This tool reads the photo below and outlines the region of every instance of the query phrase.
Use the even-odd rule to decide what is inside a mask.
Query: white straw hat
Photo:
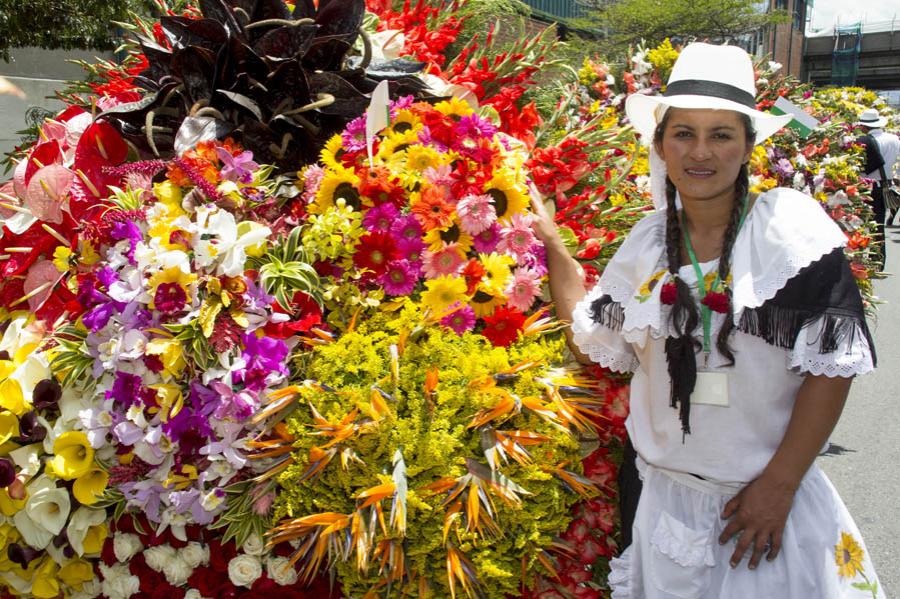
[[[774,115],[756,110],[754,70],[750,56],[740,47],[693,43],[684,47],[674,65],[664,94],[655,96],[633,94],[627,98],[625,106],[626,114],[646,145],[650,145],[658,121],[669,107],[681,108],[731,110],[751,116],[756,134],[755,144],[760,143],[783,127],[793,118],[789,115]]]
[[[860,116],[857,124],[872,128],[879,128],[887,124],[887,118],[881,116],[877,109],[870,108],[863,111]]]

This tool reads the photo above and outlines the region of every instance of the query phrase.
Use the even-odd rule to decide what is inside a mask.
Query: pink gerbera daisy
[[[495,223],[480,233],[473,236],[473,248],[479,253],[489,254],[495,251],[500,239],[500,227]]]
[[[444,243],[443,247],[439,250],[435,251],[425,251],[423,264],[426,277],[433,279],[445,275],[457,275],[462,269],[465,264],[465,260],[464,253],[461,249],[458,243]]]
[[[420,263],[426,248],[426,245],[421,238],[400,238],[397,242],[397,248],[399,255],[412,263]]]
[[[541,294],[540,277],[536,275],[533,271],[523,268],[519,268],[515,272],[505,291],[508,305],[523,312],[527,311],[533,303],[535,298]]]
[[[406,296],[412,293],[418,280],[418,270],[407,259],[399,259],[389,263],[385,272],[379,277],[378,281],[383,287],[386,294],[393,296]]]
[[[385,202],[369,210],[364,217],[363,224],[368,231],[372,232],[377,231],[386,233],[390,231],[396,220],[399,215],[398,209],[391,202]]]
[[[357,152],[366,148],[366,118],[363,116],[350,121],[346,128],[342,134],[342,144],[344,149],[348,152]]]
[[[527,255],[532,247],[536,243],[536,238],[531,227],[531,218],[523,214],[514,214],[509,222],[509,225],[502,228],[500,233],[501,238],[497,248],[502,252],[507,253],[515,257],[518,261],[522,258]]]
[[[466,332],[473,329],[476,321],[474,310],[469,305],[461,306],[457,305],[452,308],[456,308],[452,312],[441,319],[441,324],[446,327],[449,328],[461,336]]]
[[[418,220],[413,215],[408,215],[396,220],[391,227],[391,233],[395,239],[400,240],[418,239],[422,237],[423,231],[422,227]]]
[[[497,216],[491,196],[486,194],[472,194],[464,197],[458,202],[456,210],[460,220],[460,226],[463,231],[471,235],[478,235],[487,229],[497,220]]]

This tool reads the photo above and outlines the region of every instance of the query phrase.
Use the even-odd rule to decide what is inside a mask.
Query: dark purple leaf
[[[344,36],[331,36],[326,38],[317,37],[312,44],[302,59],[303,67],[310,71],[337,71],[343,68],[344,58],[352,47],[352,43],[346,40]]]
[[[221,23],[212,19],[193,19],[185,17],[164,17],[159,20],[164,33],[175,49],[181,49],[193,46],[198,46],[210,49],[216,49],[227,40],[227,32]]]
[[[333,0],[320,3],[318,13],[316,17],[316,23],[321,25],[320,36],[335,36],[351,36],[347,41],[352,44],[355,40],[359,30],[362,25],[365,12],[365,0]]]
[[[264,120],[260,109],[257,103],[250,98],[240,93],[220,89],[216,91],[224,96],[235,104],[249,111],[255,116],[257,120]]]
[[[171,63],[172,72],[177,77],[181,79],[185,86],[185,92],[191,105],[201,100],[210,100],[212,95],[213,83],[210,78],[215,74],[215,55],[211,50],[196,46],[191,46],[175,53]]]
[[[200,0],[199,4],[201,11],[206,18],[214,20],[218,22],[225,28],[226,32],[233,36],[243,32],[243,28],[236,18],[232,9],[227,3],[222,0]]]
[[[254,11],[250,14],[254,22],[265,20],[273,19],[292,20],[291,14],[283,0],[257,0]]]
[[[318,109],[322,114],[337,115],[351,119],[363,114],[369,103],[369,98],[363,93],[343,78],[333,73],[321,72],[310,75],[310,87],[311,95],[322,93],[328,93],[335,97],[335,103]]]
[[[318,26],[313,24],[299,24],[301,25],[284,26],[268,31],[253,45],[255,52],[259,55],[277,59],[288,59],[305,55],[313,42]]]

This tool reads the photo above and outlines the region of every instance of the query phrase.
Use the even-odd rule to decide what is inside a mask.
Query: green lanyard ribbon
[[[691,243],[684,211],[682,211],[681,220],[684,236],[685,245],[697,278],[698,292],[701,301],[700,306],[701,319],[703,327],[703,349],[707,358],[710,352],[711,344],[711,309],[706,305],[701,302],[706,296],[705,278],[699,264]],[[738,226],[738,232],[739,232],[747,215],[749,202],[746,196],[743,201],[743,207]],[[720,276],[718,272],[709,289],[715,289],[720,284]]]

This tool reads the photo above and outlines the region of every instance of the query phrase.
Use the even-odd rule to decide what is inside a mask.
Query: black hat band
[[[714,81],[690,79],[692,80],[681,80],[669,83],[663,95],[667,97],[682,95],[697,95],[715,97],[732,101],[752,109],[756,111],[756,104],[754,96],[748,92],[732,85]]]

